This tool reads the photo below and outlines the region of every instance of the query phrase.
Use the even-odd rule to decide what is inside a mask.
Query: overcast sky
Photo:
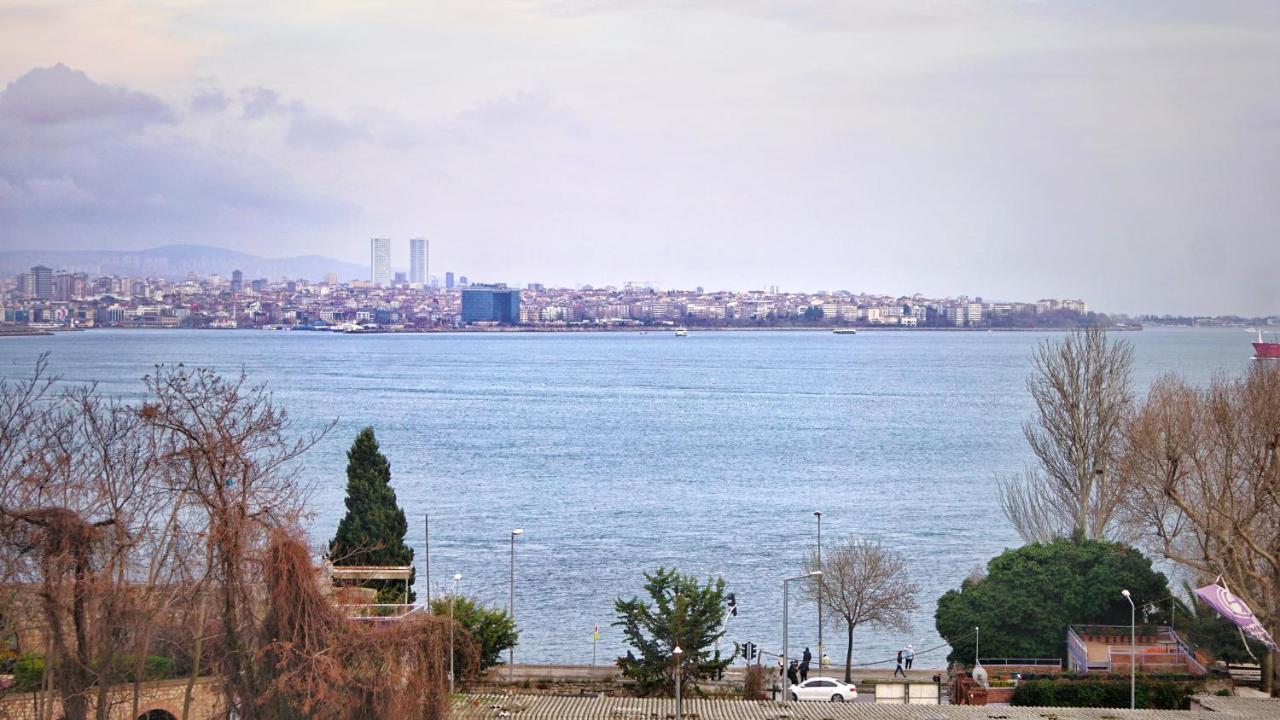
[[[194,241],[272,256],[317,253],[367,264],[369,236],[392,237],[398,266],[407,266],[409,236],[430,237],[432,274],[453,270],[477,280],[578,285],[649,281],[664,287],[823,289],[1021,299],[1082,296],[1095,308],[1127,312],[1280,313],[1280,2],[1073,0],[1069,1],[563,0],[424,2],[228,2],[0,2],[0,181],[0,247],[137,248]]]

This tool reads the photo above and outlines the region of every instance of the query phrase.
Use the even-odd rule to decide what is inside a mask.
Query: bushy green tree
[[[398,505],[395,492],[390,484],[391,472],[387,458],[381,453],[372,427],[366,427],[359,434],[348,452],[346,513],[339,524],[334,538],[329,545],[329,555],[336,566],[403,566],[413,564],[414,550],[403,542],[408,529],[404,511]],[[412,602],[415,594],[410,590],[406,599],[402,581],[371,581],[364,586],[378,590],[378,602]]]
[[[446,619],[450,616],[450,600],[454,605],[452,612],[459,629],[466,632],[474,643],[478,654],[478,670],[482,671],[501,662],[502,653],[518,643],[519,633],[514,620],[505,609],[481,605],[476,599],[460,595],[439,597],[432,600],[431,607],[433,614]],[[467,668],[466,653],[461,643],[455,642],[455,664],[457,668]]]
[[[626,601],[619,597],[615,602],[617,621],[612,624],[621,627],[627,642],[637,653],[617,659],[623,674],[637,682],[637,689],[646,693],[662,688],[670,690],[674,688],[675,670],[672,651],[677,645],[682,650],[680,670],[683,683],[695,684],[699,679],[714,677],[730,664],[732,657],[723,658],[714,644],[724,633],[724,581],[721,577],[702,584],[694,577],[682,575],[674,569],[659,568],[654,574],[646,574],[644,588],[652,603],[636,597]]]
[[[1128,588],[1138,606],[1170,596],[1166,576],[1152,569],[1151,562],[1136,549],[1122,544],[1096,540],[1077,541],[1061,539],[1046,543],[1036,543],[1006,551],[989,562],[986,576],[966,579],[959,590],[948,591],[939,600],[935,617],[937,632],[953,646],[949,660],[973,663],[974,644],[972,638],[974,627],[980,627],[981,653],[985,657],[1066,658],[1066,626],[1073,624],[1130,624],[1130,605],[1120,592]],[[1167,616],[1157,616],[1151,621],[1167,623]]]

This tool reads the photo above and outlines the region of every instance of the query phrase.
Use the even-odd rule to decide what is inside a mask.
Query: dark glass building
[[[503,324],[518,324],[520,320],[520,291],[516,289],[509,289],[504,285],[473,285],[463,289],[461,314],[463,324],[469,324],[479,322],[495,322]]]

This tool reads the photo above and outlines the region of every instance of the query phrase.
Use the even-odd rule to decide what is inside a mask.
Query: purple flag
[[[1267,630],[1258,620],[1246,603],[1221,585],[1212,584],[1196,589],[1196,594],[1223,616],[1237,625],[1248,635],[1262,643],[1272,651],[1280,652],[1279,648]]]

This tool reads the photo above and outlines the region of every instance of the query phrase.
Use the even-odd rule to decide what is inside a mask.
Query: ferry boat
[[[833,330],[833,334],[842,335],[857,335],[857,328],[837,328]]]
[[[688,329],[684,327],[680,327],[675,330],[675,337],[688,337]]]
[[[1254,360],[1280,360],[1280,342],[1269,342],[1264,339],[1264,335],[1261,329],[1257,329],[1257,340],[1253,344],[1255,351]]]

